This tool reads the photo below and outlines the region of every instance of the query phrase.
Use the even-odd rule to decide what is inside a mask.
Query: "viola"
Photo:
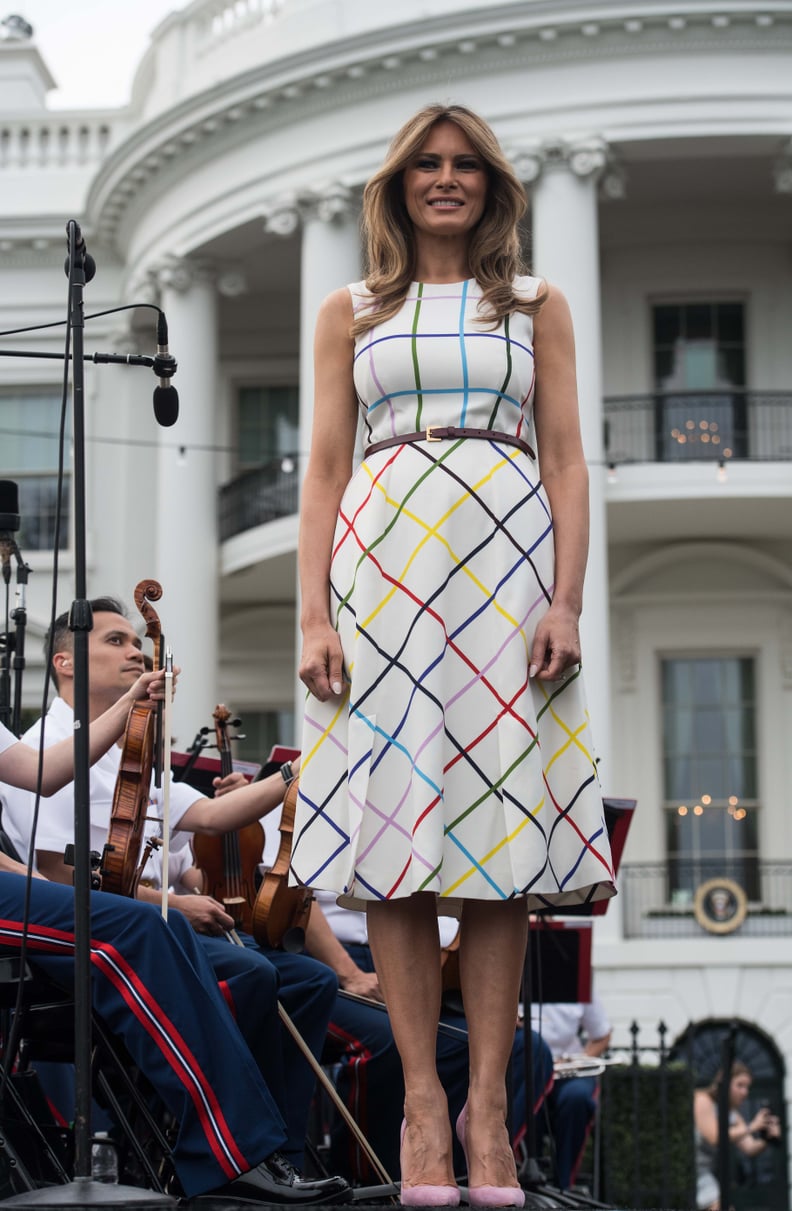
[[[281,839],[275,863],[266,873],[259,889],[253,909],[252,932],[258,944],[279,947],[291,952],[298,952],[304,949],[306,928],[309,920],[313,896],[309,888],[302,886],[289,886],[288,881],[299,780],[296,776],[288,787],[282,809],[279,828]]]
[[[161,730],[161,707],[147,699],[133,703],[128,717],[123,740],[121,758],[114,792],[108,836],[103,850],[100,872],[103,890],[134,898],[140,874],[140,855],[150,795],[152,771]],[[154,668],[161,667],[162,635],[159,617],[150,602],[159,600],[164,592],[158,581],[145,580],[138,583],[134,591],[135,604],[146,622],[146,636],[154,641]]]
[[[217,836],[196,834],[193,840],[195,863],[204,873],[204,892],[223,904],[226,911],[234,920],[234,928],[251,932],[253,907],[256,896],[255,874],[261,859],[264,843],[264,831],[259,822],[254,822],[240,829]],[[213,713],[217,746],[220,754],[221,774],[225,777],[233,771],[233,765],[229,732],[230,711],[220,703]]]

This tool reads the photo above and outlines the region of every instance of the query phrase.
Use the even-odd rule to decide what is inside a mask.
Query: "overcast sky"
[[[0,0],[0,19],[12,13],[22,16],[33,26],[35,40],[58,86],[48,97],[48,106],[62,108],[124,105],[128,100],[135,69],[148,45],[150,33],[168,13],[186,7],[187,0]]]

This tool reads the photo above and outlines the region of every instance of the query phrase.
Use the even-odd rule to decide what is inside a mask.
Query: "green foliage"
[[[604,1198],[611,1204],[639,1209],[676,1209],[686,1211],[695,1207],[695,1173],[693,1119],[693,1078],[686,1064],[672,1063],[657,1067],[628,1066],[607,1068],[601,1080],[601,1149]]]

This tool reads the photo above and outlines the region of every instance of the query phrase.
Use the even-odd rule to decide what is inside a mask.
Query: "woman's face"
[[[739,1074],[731,1078],[730,1089],[730,1104],[734,1107],[739,1106],[748,1096],[751,1086],[751,1077],[747,1074]]]
[[[483,215],[487,197],[488,181],[486,166],[459,126],[449,120],[441,120],[432,127],[423,144],[404,171],[403,182],[405,203],[409,216],[417,230],[430,234],[449,236],[470,233]]]

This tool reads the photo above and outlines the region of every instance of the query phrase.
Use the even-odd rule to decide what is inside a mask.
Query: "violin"
[[[151,780],[161,726],[161,709],[158,704],[146,699],[134,703],[130,709],[124,734],[120,764],[114,792],[108,836],[103,851],[100,869],[102,890],[130,897],[135,896],[141,868],[139,862],[148,805],[150,800]],[[146,636],[154,641],[154,668],[162,667],[162,635],[159,617],[150,602],[160,600],[163,590],[159,582],[152,580],[138,582],[134,592],[135,603],[146,623]]]
[[[226,911],[234,920],[234,928],[251,932],[253,907],[256,896],[255,875],[261,859],[264,843],[264,830],[257,820],[239,830],[226,833],[221,837],[198,834],[193,837],[193,850],[196,864],[204,873],[204,891],[222,904]],[[213,713],[217,746],[220,754],[221,772],[224,777],[232,772],[233,766],[229,731],[230,711],[220,703]]]
[[[289,886],[288,881],[299,780],[296,776],[287,788],[282,810],[279,828],[281,839],[275,863],[266,873],[259,889],[253,909],[252,932],[255,939],[260,945],[279,946],[290,952],[298,952],[304,949],[306,928],[309,920],[313,895],[309,888],[302,886]]]

